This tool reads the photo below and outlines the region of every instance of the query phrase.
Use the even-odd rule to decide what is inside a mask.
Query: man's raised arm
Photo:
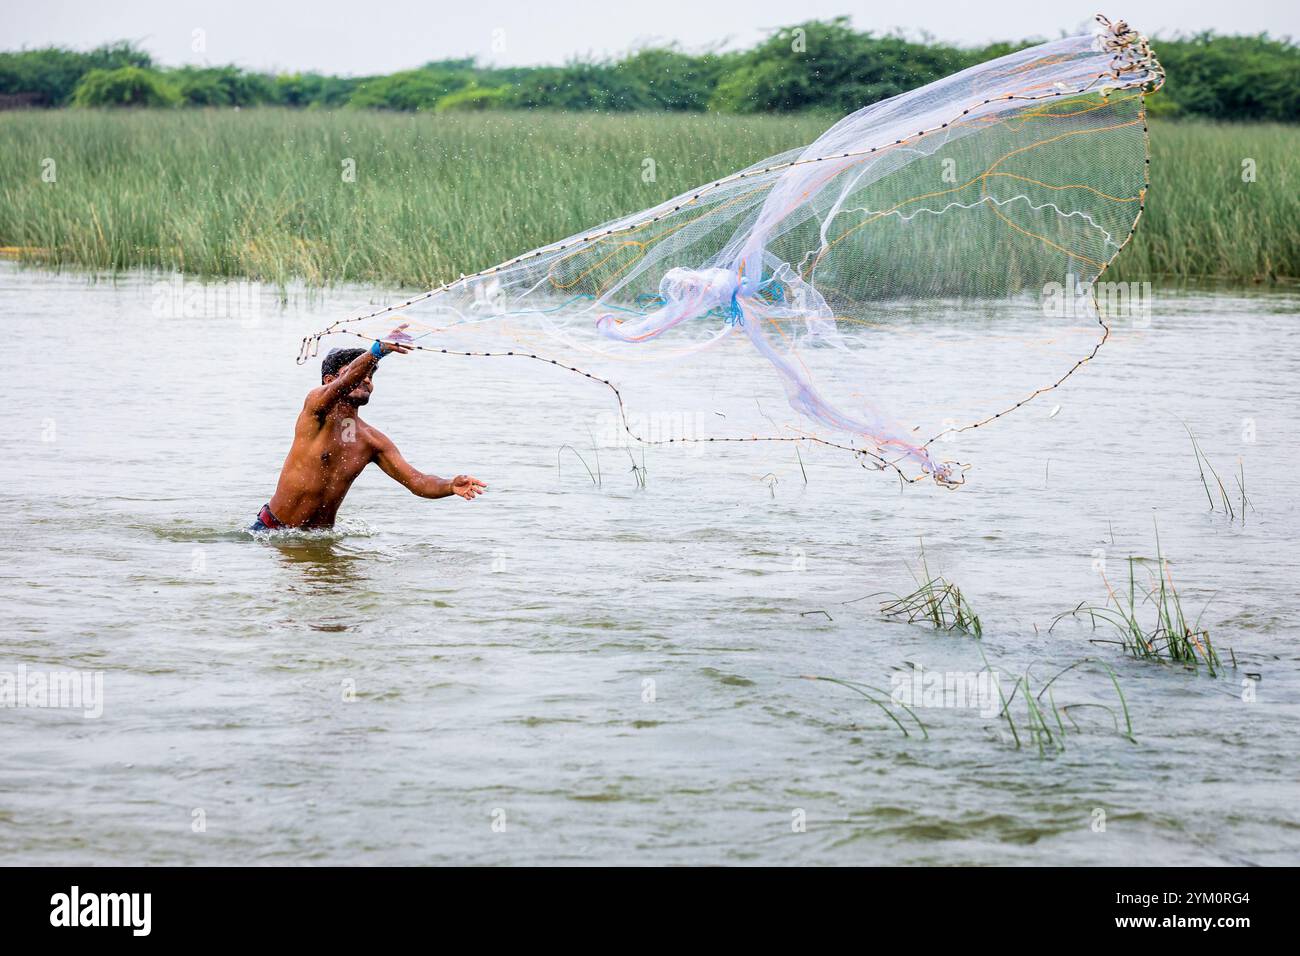
[[[405,323],[395,328],[387,337],[398,341],[381,340],[374,342],[369,350],[356,358],[325,383],[309,392],[305,403],[308,410],[317,415],[324,415],[342,398],[346,396],[373,372],[381,356],[393,352],[404,354],[410,352],[410,346],[400,340],[409,339],[404,330],[408,327]]]

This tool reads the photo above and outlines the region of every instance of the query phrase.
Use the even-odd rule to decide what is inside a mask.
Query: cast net
[[[537,249],[386,308],[338,322],[303,340],[300,362],[317,353],[322,337],[342,334],[375,341],[403,322],[417,349],[438,354],[536,360],[588,378],[615,401],[622,429],[640,442],[814,442],[852,452],[866,465],[951,485],[961,482],[964,466],[942,457],[942,438],[984,425],[1059,385],[1097,352],[1110,330],[1093,289],[1098,278],[1132,235],[1146,199],[1149,161],[1143,96],[1163,83],[1163,72],[1142,35],[1099,17],[1097,31],[1025,49],[862,109],[836,123],[811,145],[769,159],[645,210]]]

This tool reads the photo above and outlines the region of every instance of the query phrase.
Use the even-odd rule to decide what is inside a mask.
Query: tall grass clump
[[[1060,670],[1034,694],[1030,667],[1016,680],[1009,694],[1004,693],[1000,681],[997,685],[1002,705],[999,716],[1005,720],[1017,750],[1028,744],[1036,747],[1041,757],[1049,751],[1060,752],[1065,750],[1067,736],[1066,719],[1076,733],[1081,729],[1071,711],[1086,708],[1105,710],[1112,718],[1116,732],[1130,742],[1136,743],[1130,711],[1116,672],[1103,662],[1090,657],[1075,662]],[[1109,706],[1101,703],[1081,702],[1057,705],[1052,687],[1060,677],[1086,664],[1096,664],[1105,670],[1116,693],[1120,709],[1119,715]],[[1013,706],[1018,696],[1023,705],[1023,717],[1017,718]],[[1122,729],[1119,720],[1121,713],[1123,718]]]
[[[958,586],[942,577],[931,573],[922,546],[919,571],[912,571],[917,588],[905,595],[892,594],[881,605],[881,612],[887,617],[911,623],[925,623],[937,630],[963,633],[978,639],[982,639],[982,627],[979,616],[975,613]]]
[[[1066,617],[1087,617],[1094,627],[1105,624],[1116,633],[1115,640],[1095,639],[1093,643],[1118,645],[1134,658],[1182,665],[1195,669],[1205,666],[1211,676],[1217,676],[1224,668],[1207,628],[1201,627],[1199,615],[1194,621],[1188,619],[1157,536],[1157,565],[1155,569],[1146,568],[1144,559],[1132,556],[1127,559],[1128,579],[1127,589],[1115,589],[1103,572],[1102,577],[1109,598],[1104,605],[1084,603],[1057,618],[1055,623]]]

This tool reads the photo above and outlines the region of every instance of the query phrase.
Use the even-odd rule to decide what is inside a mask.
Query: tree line
[[[716,111],[740,114],[818,110],[840,115],[1028,45],[1030,41],[963,47],[853,30],[846,17],[780,28],[752,48],[738,51],[690,53],[674,47],[645,48],[611,60],[575,60],[560,66],[497,68],[469,59],[434,61],[416,69],[368,77],[347,77],[313,73],[269,74],[229,66],[165,68],[130,42],[117,42],[86,52],[56,47],[0,53],[0,107],[242,107],[268,105],[313,109],[349,108],[412,111],[543,109],[607,111]],[[1231,120],[1300,120],[1300,47],[1289,39],[1204,33],[1195,36],[1152,40],[1169,77],[1166,88],[1150,102],[1153,113]]]

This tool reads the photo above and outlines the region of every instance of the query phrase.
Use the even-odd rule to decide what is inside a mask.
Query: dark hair
[[[329,350],[322,362],[321,369],[322,383],[326,375],[335,375],[354,360],[366,353],[367,350],[359,348],[337,349]]]

